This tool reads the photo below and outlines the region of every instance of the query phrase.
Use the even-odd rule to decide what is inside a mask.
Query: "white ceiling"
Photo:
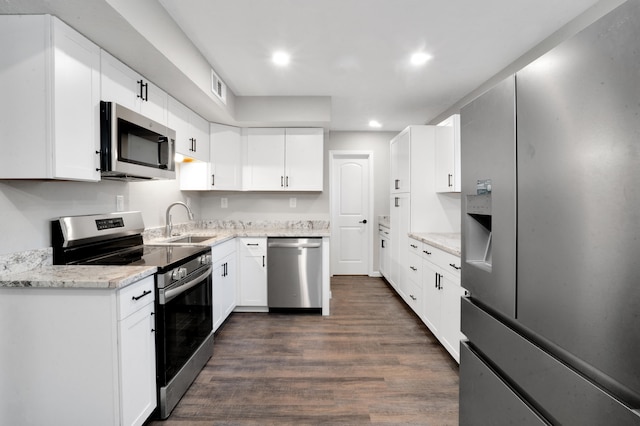
[[[383,124],[382,130],[399,130],[410,124],[422,124],[430,121],[569,21],[597,2],[592,0],[269,0],[158,0],[202,53],[236,96],[331,96],[331,130],[368,130],[369,119],[375,119]],[[277,49],[288,50],[293,57],[287,69],[274,67],[269,56]],[[434,57],[419,69],[410,65],[409,58],[415,51],[425,51]]]
[[[0,13],[50,13],[59,17],[211,121],[217,121],[210,95],[194,82],[193,73],[199,71],[168,59],[166,53],[156,49],[120,11],[126,9],[142,16],[157,17],[151,9],[164,7],[237,97],[268,96],[329,96],[331,100],[331,130],[369,130],[368,121],[374,118],[383,124],[381,130],[398,131],[411,124],[429,123],[568,22],[592,6],[613,0],[383,0],[137,0],[133,3],[123,0],[0,0]],[[286,69],[273,67],[269,57],[274,49],[289,50],[293,63]],[[409,65],[410,55],[421,49],[434,57],[421,69]],[[176,34],[162,29],[158,22],[153,35]],[[206,65],[204,81],[208,78]]]

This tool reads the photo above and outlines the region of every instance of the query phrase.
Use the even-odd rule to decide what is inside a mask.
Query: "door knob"
[[[366,224],[367,222],[367,220],[365,219],[361,221],[359,221],[359,223]]]

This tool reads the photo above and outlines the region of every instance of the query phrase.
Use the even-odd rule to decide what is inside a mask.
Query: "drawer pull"
[[[146,290],[148,291],[143,291],[143,293],[139,296],[134,296],[133,295],[132,300],[136,301],[152,293],[151,292],[150,290]]]
[[[417,268],[413,267],[415,266],[410,266],[410,269],[414,271],[417,271]]]
[[[418,299],[413,295],[410,294],[410,298],[414,300],[415,301]]]
[[[247,246],[259,246],[259,243],[247,243]]]
[[[462,268],[457,266],[456,265],[452,263],[448,265],[454,268],[454,269],[459,270]]]
[[[416,246],[418,245],[411,244],[410,245],[411,247],[415,249],[419,248]]]
[[[423,250],[423,254],[424,253],[428,255],[431,255],[432,253],[426,250]]]

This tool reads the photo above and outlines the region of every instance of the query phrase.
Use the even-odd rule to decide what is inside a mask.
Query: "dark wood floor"
[[[213,356],[168,419],[150,425],[350,425],[371,424],[458,425],[458,366],[421,322],[382,279],[365,277],[333,277],[332,282],[331,316],[241,313],[233,313],[216,335]]]

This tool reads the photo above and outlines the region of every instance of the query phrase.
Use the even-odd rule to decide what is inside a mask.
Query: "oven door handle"
[[[208,278],[211,274],[212,268],[210,265],[203,274],[197,278],[179,286],[175,288],[169,289],[164,291],[164,297],[161,297],[160,303],[165,304],[174,298],[192,288]]]

